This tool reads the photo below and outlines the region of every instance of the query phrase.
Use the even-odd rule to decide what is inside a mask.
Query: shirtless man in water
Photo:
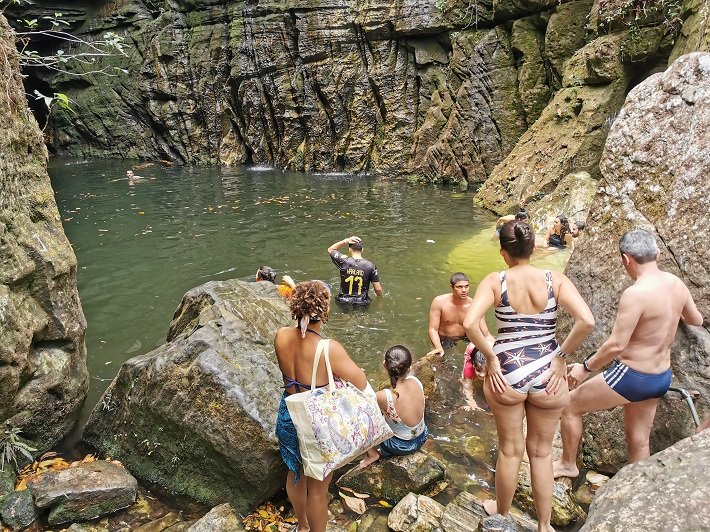
[[[434,348],[427,355],[437,353],[442,357],[446,348],[452,348],[460,339],[469,342],[463,326],[463,321],[473,300],[469,295],[470,285],[469,279],[463,272],[456,272],[450,278],[451,293],[443,294],[435,297],[431,304],[429,318],[429,336]],[[463,388],[468,410],[480,410],[473,396],[472,378],[466,378],[464,373],[462,378]],[[491,344],[495,341],[486,326],[485,319],[481,319],[480,326],[483,333]],[[475,353],[471,353],[470,359],[475,358]],[[483,374],[477,376],[483,379]]]
[[[576,463],[577,452],[583,429],[582,416],[588,412],[610,409],[620,405],[624,406],[625,430],[629,462],[637,462],[650,456],[649,438],[659,398],[667,392],[671,380],[670,351],[680,319],[689,325],[702,326],[703,318],[696,306],[688,289],[680,279],[669,273],[659,270],[657,263],[659,252],[654,236],[644,229],[633,229],[623,234],[619,246],[624,267],[635,283],[622,293],[614,326],[609,337],[595,354],[580,364],[571,364],[568,376],[570,391],[570,401],[562,416],[561,423],[563,446],[563,457],[553,465],[554,477],[576,477],[579,473]],[[603,367],[614,359],[614,363],[605,371],[584,383],[591,373]]]

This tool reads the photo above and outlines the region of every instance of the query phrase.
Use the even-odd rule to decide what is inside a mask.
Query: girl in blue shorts
[[[428,430],[424,421],[425,399],[422,383],[414,376],[409,375],[412,363],[412,357],[410,352],[405,346],[395,345],[387,350],[385,354],[384,366],[388,373],[392,387],[377,392],[377,401],[386,421],[393,431],[395,435],[382,443],[376,448],[369,450],[365,459],[361,461],[360,466],[364,468],[376,461],[382,456],[403,455],[414,453],[422,447],[428,436]]]

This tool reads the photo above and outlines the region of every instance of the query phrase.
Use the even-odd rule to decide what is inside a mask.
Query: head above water
[[[455,272],[450,278],[450,284],[452,287],[456,285],[456,283],[461,282],[463,281],[468,282],[470,281],[468,277],[465,273],[461,272]]]
[[[511,258],[520,259],[527,259],[532,255],[534,248],[535,238],[531,228],[527,223],[519,221],[511,221],[504,224],[501,228],[499,238],[501,250],[505,251]]]
[[[134,177],[134,172],[131,170],[127,170],[126,173],[126,175],[129,179]]]
[[[276,273],[271,267],[264,265],[259,268],[256,273],[256,281],[266,281],[271,282],[275,284],[276,282]]]
[[[392,387],[395,388],[398,380],[404,377],[406,377],[410,370],[412,362],[412,356],[410,351],[405,346],[399,345],[394,345],[386,351],[384,359],[384,366],[388,373]]]
[[[643,264],[656,261],[659,253],[659,249],[655,238],[653,234],[646,230],[641,228],[635,228],[624,233],[621,238],[619,244],[620,254],[630,256],[637,264]]]
[[[525,209],[524,208],[520,208],[519,212],[515,215],[515,220],[520,221],[527,222],[529,219],[529,215]]]
[[[360,241],[348,243],[348,245],[349,249],[353,251],[360,252],[363,250],[363,243],[361,239]]]
[[[461,272],[456,272],[451,276],[450,280],[450,284],[452,291],[453,296],[455,299],[458,298],[462,301],[468,299],[468,295],[470,290],[470,283],[469,279],[467,275]]]
[[[578,219],[571,227],[571,233],[574,238],[578,237],[581,232],[586,228],[586,223],[583,221],[579,221]]]
[[[556,217],[555,222],[556,227],[559,222],[560,226],[560,233],[563,237],[566,234],[571,234],[571,230],[568,218],[561,214]]]

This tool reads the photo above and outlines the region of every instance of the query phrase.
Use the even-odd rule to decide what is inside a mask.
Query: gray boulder
[[[23,530],[35,521],[38,516],[37,511],[33,503],[33,498],[31,493],[26,490],[21,491],[15,491],[4,497],[0,503],[0,519],[12,530]]]
[[[38,508],[50,509],[48,520],[50,525],[87,520],[114,512],[127,507],[135,502],[137,494],[137,481],[122,466],[106,461],[95,461],[60,471],[52,471],[46,472],[30,480],[28,486]]]
[[[710,244],[705,234],[704,221],[707,217],[706,199],[710,194],[710,159],[706,156],[710,139],[710,53],[694,53],[679,58],[664,72],[653,75],[631,91],[609,134],[600,166],[604,179],[591,207],[588,219],[589,229],[580,239],[565,270],[595,314],[596,327],[578,353],[588,353],[599,347],[611,331],[620,294],[631,283],[618,258],[618,240],[623,232],[635,226],[642,226],[655,233],[661,252],[660,267],[680,277],[689,288],[705,320],[704,327],[688,327],[681,324],[672,347],[673,384],[702,394],[696,404],[701,418],[710,413],[710,375],[707,370],[706,353],[710,351],[710,336],[707,319],[710,315]],[[582,449],[585,465],[606,473],[615,473],[626,461],[622,411],[618,410],[587,415]],[[687,405],[677,394],[669,394],[661,401],[651,437],[651,451],[656,452],[691,434],[694,428]],[[562,321],[563,328],[569,328],[569,319]]]
[[[354,491],[397,502],[409,493],[424,493],[445,477],[445,466],[442,462],[426,453],[421,451],[405,456],[395,456],[381,459],[363,470],[356,466],[351,469],[337,481],[337,486],[349,488]]]
[[[497,515],[489,517],[483,507],[483,501],[469,492],[461,492],[446,506],[441,516],[440,527],[443,532],[477,532],[481,530],[515,532],[535,532],[537,528],[537,523],[515,509],[511,509],[508,518]]]
[[[242,524],[241,518],[237,515],[232,507],[227,502],[214,508],[203,517],[187,528],[187,532],[237,532],[245,530]]]
[[[3,121],[0,134],[0,282],[0,422],[22,430],[22,436],[40,451],[47,450],[69,433],[77,418],[88,388],[84,334],[86,325],[76,286],[76,257],[64,233],[47,172],[47,154],[42,133],[27,106],[13,34],[4,17],[0,13],[0,56],[5,58],[0,65],[0,113]]]
[[[586,519],[586,514],[582,508],[578,505],[573,496],[570,488],[563,483],[555,481],[553,485],[551,524],[555,526],[565,526],[575,521]],[[518,487],[515,493],[514,500],[519,508],[530,513],[535,516],[536,514],[530,475],[530,468],[528,463],[524,463],[521,468],[519,478]]]
[[[138,478],[159,484],[171,492],[189,496],[210,506],[229,501],[239,512],[250,510],[284,487],[286,470],[280,456],[274,432],[282,382],[272,345],[276,329],[289,323],[289,311],[275,286],[269,283],[249,283],[232,280],[205,284],[188,292],[176,312],[168,334],[168,342],[154,351],[127,361],[105,393],[101,402],[91,414],[84,433],[84,439],[106,454],[122,461]]]
[[[707,505],[710,500],[710,485],[707,480],[710,473],[710,430],[705,430],[698,434],[685,439],[643,461],[627,465],[599,489],[589,511],[589,517],[580,532],[610,532],[618,530],[638,531],[653,530],[671,530],[696,531],[708,529]]]
[[[390,529],[396,532],[424,532],[434,530],[438,528],[440,519],[442,515],[444,508],[441,504],[426,496],[409,493],[393,508],[388,517],[388,525]]]

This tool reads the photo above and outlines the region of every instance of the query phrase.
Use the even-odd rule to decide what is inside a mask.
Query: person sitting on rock
[[[276,286],[280,294],[285,298],[290,298],[296,285],[293,279],[288,275],[284,275],[280,284]],[[256,282],[267,281],[276,284],[276,273],[271,267],[263,265],[256,271]]]
[[[572,232],[567,217],[560,215],[555,218],[555,219],[552,225],[548,230],[545,237],[545,240],[547,247],[551,247],[562,248],[566,246],[573,246],[573,241]]]
[[[387,423],[391,428],[395,435],[367,452],[367,457],[360,462],[361,469],[368,466],[384,456],[412,454],[421,448],[427,440],[428,432],[424,419],[425,399],[422,382],[410,373],[412,362],[412,356],[410,351],[402,345],[396,345],[389,348],[385,353],[384,366],[388,373],[392,387],[377,392],[377,400]]]

